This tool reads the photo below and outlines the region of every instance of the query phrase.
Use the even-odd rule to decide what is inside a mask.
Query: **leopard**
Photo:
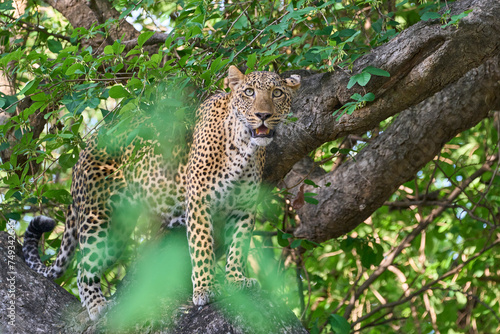
[[[65,273],[78,247],[81,258],[77,265],[77,286],[82,305],[87,308],[90,320],[97,320],[108,304],[101,288],[101,279],[104,272],[117,261],[135,225],[123,224],[123,220],[138,219],[127,207],[139,206],[162,221],[167,228],[185,227],[191,263],[192,301],[196,306],[204,306],[216,298],[215,275],[217,257],[215,249],[222,241],[225,246],[225,261],[224,276],[228,283],[240,288],[258,286],[257,280],[246,276],[246,262],[255,222],[258,193],[262,182],[266,148],[274,139],[278,125],[290,114],[293,96],[301,85],[301,77],[295,74],[285,79],[272,71],[256,71],[244,74],[232,64],[224,81],[229,90],[209,97],[198,107],[196,124],[186,153],[179,153],[175,159],[167,159],[161,151],[149,148],[161,145],[156,139],[137,138],[138,141],[150,141],[144,146],[141,158],[133,164],[128,163],[137,153],[134,143],[122,138],[113,150],[99,143],[98,136],[88,141],[72,171],[71,195],[73,200],[68,206],[61,245],[51,265],[45,265],[40,258],[38,246],[43,233],[52,231],[57,223],[54,219],[41,215],[32,219],[24,234],[23,253],[27,264],[38,273],[53,280]]]

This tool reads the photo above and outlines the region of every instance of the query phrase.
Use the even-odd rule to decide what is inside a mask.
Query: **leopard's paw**
[[[99,317],[104,312],[108,305],[106,300],[104,299],[103,299],[95,303],[94,301],[90,303],[87,308],[89,316],[92,321],[96,321]]]
[[[239,289],[246,289],[259,288],[260,286],[259,282],[256,279],[244,277],[237,279],[232,279],[228,277],[228,281],[230,285],[235,287]]]
[[[214,299],[215,295],[215,294],[212,290],[208,289],[204,288],[206,289],[195,289],[193,292],[193,301],[194,305],[199,306],[207,305],[208,304]]]

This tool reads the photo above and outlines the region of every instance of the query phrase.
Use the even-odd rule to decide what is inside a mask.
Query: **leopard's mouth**
[[[273,137],[274,133],[274,130],[270,129],[263,124],[259,127],[255,129],[250,129],[252,138],[269,138]]]

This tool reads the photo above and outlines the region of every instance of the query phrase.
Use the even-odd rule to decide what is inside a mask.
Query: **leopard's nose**
[[[255,114],[260,120],[264,121],[271,117],[271,113],[255,113]]]

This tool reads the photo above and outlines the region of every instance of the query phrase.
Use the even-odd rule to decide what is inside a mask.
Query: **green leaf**
[[[2,99],[4,100],[5,107],[11,106],[10,108],[5,111],[11,114],[16,112],[16,105],[13,103],[16,103],[18,101],[16,96],[14,95],[4,95]]]
[[[314,188],[318,188],[319,186],[315,184],[315,182],[311,180],[307,179],[305,179],[304,182],[305,184],[313,186]]]
[[[68,75],[72,75],[76,73],[78,70],[81,73],[83,73],[84,69],[83,65],[79,63],[76,63],[72,65],[67,69],[65,74]]]
[[[357,81],[358,84],[363,87],[368,83],[371,77],[371,75],[370,74],[366,72],[362,72],[357,75],[358,76]]]
[[[59,53],[62,49],[62,43],[57,40],[53,39],[49,39],[48,41],[47,39],[47,44],[50,51],[54,53]]]
[[[313,249],[317,246],[321,246],[320,245],[314,242],[308,240],[304,240],[303,238],[301,245],[304,248],[308,250],[312,250]]]
[[[372,24],[372,26],[373,30],[377,33],[381,33],[383,25],[384,20],[381,18]]]
[[[20,180],[18,175],[16,174],[12,174],[12,175],[5,177],[3,180],[4,183],[12,186],[16,186],[20,184]]]
[[[288,247],[290,243],[289,244],[288,236],[286,237],[284,236],[289,234],[284,233],[280,230],[278,230],[277,235],[277,240],[278,244],[282,247]]]
[[[351,150],[352,149],[345,148],[341,148],[343,149],[339,149],[339,153],[342,154],[346,155],[350,154]]]
[[[368,93],[363,96],[361,94],[357,93],[356,93],[351,96],[351,100],[352,99],[359,102],[370,102],[374,101],[375,97],[375,96],[372,92]]]
[[[137,5],[133,5],[129,7],[124,11],[120,14],[119,19],[120,20],[121,20],[127,16],[131,11],[135,9]]]
[[[35,95],[31,96],[31,99],[34,101],[46,101],[48,96],[48,95],[44,94],[46,93],[40,92],[42,93],[39,93]]]
[[[296,248],[300,246],[302,242],[302,239],[296,239],[291,243],[290,247],[292,248]]]
[[[346,319],[341,316],[336,314],[332,314],[329,319],[329,323],[332,328],[332,329],[335,334],[349,334],[350,332],[350,327],[349,323]]]
[[[247,27],[248,25],[248,20],[246,16],[244,15],[242,15],[234,25],[233,28],[237,30],[241,30]]]
[[[248,73],[254,70],[254,67],[257,60],[257,54],[255,53],[251,54],[248,57],[246,64],[248,68],[247,71]]]
[[[147,31],[143,33],[138,37],[138,46],[141,47],[145,44],[144,43],[154,35],[154,32],[152,31]]]
[[[110,45],[106,45],[108,46],[105,46],[104,50],[104,54],[108,55],[112,55],[114,52],[114,50],[112,46]]]
[[[319,204],[319,201],[317,199],[310,197],[304,197],[304,201],[311,204],[315,205]]]
[[[373,75],[388,77],[390,77],[390,73],[386,71],[372,66],[367,66],[363,71],[363,72],[367,72]]]
[[[214,24],[213,28],[216,30],[220,28],[225,27],[228,23],[230,21],[226,20],[222,20]]]
[[[69,153],[62,154],[59,159],[59,165],[64,168],[71,168],[75,165],[78,160],[79,156],[78,150],[74,148],[73,152]]]
[[[360,101],[362,99],[362,95],[358,93],[356,93],[352,95],[351,98],[352,99],[358,101]]]
[[[5,194],[4,199],[6,200],[10,198],[11,197],[13,197],[20,201],[22,200],[22,197],[19,191],[14,188],[15,189],[9,189]]]
[[[12,0],[8,0],[1,3],[0,4],[0,10],[3,11],[13,10],[15,9],[12,5]]]
[[[350,37],[357,33],[357,30],[351,29],[344,29],[339,32],[339,37]]]
[[[16,212],[5,213],[5,218],[10,219],[16,220],[20,220],[22,216],[21,215],[20,213]]]
[[[18,95],[22,95],[26,93],[35,83],[37,80],[35,79],[33,80],[32,80],[26,83],[22,90],[18,93]]]
[[[473,11],[473,9],[470,9],[458,15],[453,15],[448,23],[445,24],[441,26],[441,28],[445,28],[450,25],[458,25],[459,21],[463,18],[467,16],[469,13]]]
[[[110,97],[115,99],[122,98],[130,96],[130,93],[121,85],[114,85],[109,91],[109,95]]]
[[[396,3],[396,7],[399,7],[407,3],[409,1],[407,0],[403,0],[403,1],[397,4]]]
[[[127,88],[132,89],[139,89],[143,87],[143,85],[142,81],[136,78],[133,78],[129,80],[127,84]]]
[[[361,72],[351,77],[348,83],[347,89],[348,88],[349,89],[352,88],[357,82],[360,86],[364,87],[369,81],[371,77],[371,74],[367,72]]]
[[[357,82],[357,80],[356,76],[352,76],[349,81],[347,87],[349,89],[353,87]]]
[[[284,55],[280,54],[277,54],[279,55],[271,55],[262,57],[259,61],[259,67],[262,68],[268,64],[269,63],[273,61],[278,58],[282,57]]]
[[[361,252],[361,261],[362,265],[366,268],[370,268],[371,265],[375,265],[377,258],[377,257],[373,249],[369,246],[366,245],[361,248],[360,254]]]
[[[70,204],[72,201],[72,197],[70,193],[67,190],[63,189],[52,189],[54,190],[50,190],[43,193],[44,196],[50,199],[53,199],[63,204]]]
[[[430,20],[439,19],[441,18],[441,15],[439,13],[435,12],[428,12],[430,11],[426,12],[421,16],[421,20],[426,21]]]
[[[375,97],[376,96],[372,93],[370,92],[366,94],[362,97],[362,101],[370,102],[374,101]]]

